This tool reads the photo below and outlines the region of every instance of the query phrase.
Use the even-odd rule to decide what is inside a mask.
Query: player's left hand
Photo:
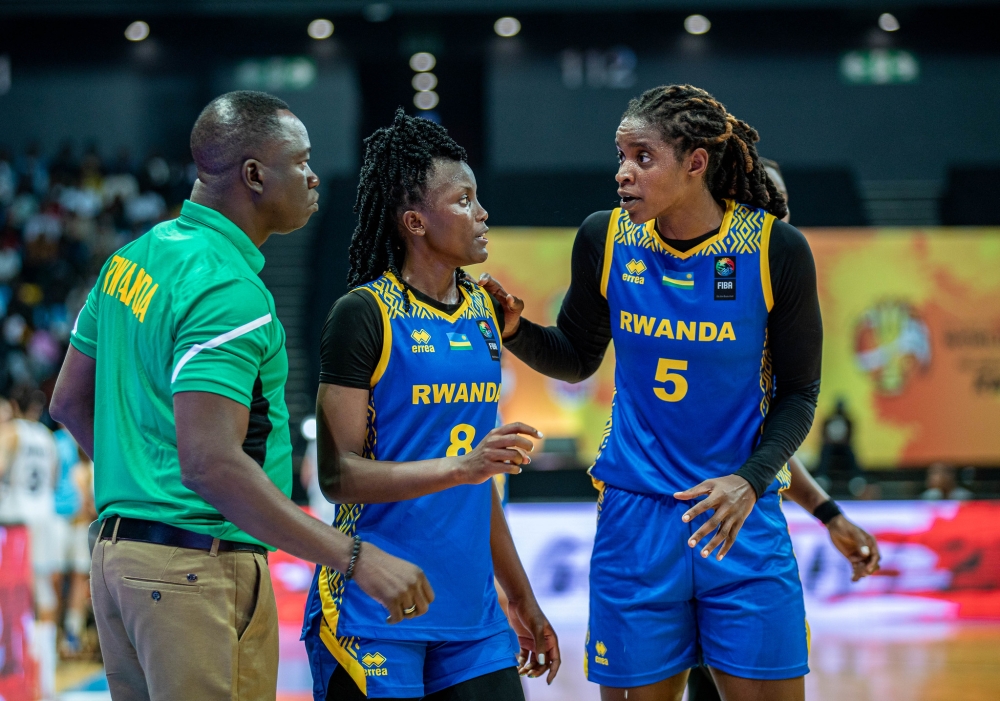
[[[561,662],[558,640],[556,633],[534,599],[530,600],[510,601],[507,612],[509,620],[518,637],[520,648],[517,659],[519,667],[518,671],[520,675],[535,678],[540,676],[548,670],[546,681],[550,685],[558,673]]]
[[[709,495],[682,515],[683,522],[689,522],[698,515],[711,509],[715,512],[688,540],[689,547],[693,548],[713,531],[717,532],[701,551],[701,557],[706,558],[721,544],[716,560],[721,560],[734,544],[739,531],[756,503],[757,496],[747,480],[735,474],[723,477],[706,480],[698,485],[673,495],[678,500],[687,501],[703,495]]]
[[[852,581],[856,582],[864,577],[872,574],[879,569],[880,554],[875,538],[841,514],[834,517],[827,525],[828,531],[833,544],[851,563],[853,572]]]

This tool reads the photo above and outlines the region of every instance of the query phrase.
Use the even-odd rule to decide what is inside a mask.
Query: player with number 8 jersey
[[[558,645],[551,627],[542,615],[513,546],[492,476],[519,472],[540,433],[522,423],[496,427],[501,380],[501,332],[494,300],[462,273],[461,266],[486,260],[487,212],[478,201],[476,181],[462,150],[439,125],[398,112],[392,126],[378,131],[366,141],[366,156],[359,189],[359,224],[351,243],[350,292],[335,303],[323,332],[317,417],[319,478],[326,497],[338,504],[335,526],[361,543],[358,563],[363,563],[366,542],[421,566],[434,589],[433,601],[415,600],[387,618],[385,608],[354,585],[347,573],[319,567],[310,593],[303,632],[312,665],[315,699],[405,698],[524,700],[517,671],[536,676],[548,672],[550,681],[558,668]],[[509,600],[508,610],[521,647],[520,655],[495,587],[494,575]]]
[[[374,281],[356,288],[351,294],[371,296],[381,313],[384,338],[381,359],[371,380],[365,458],[405,462],[465,455],[495,427],[500,385],[499,334],[492,304],[484,292],[460,289],[461,303],[451,315],[413,296],[407,312],[403,295],[409,294],[391,272]],[[320,574],[319,592],[331,617],[337,616],[336,635],[384,639],[409,639],[418,634],[430,640],[463,635],[479,638],[507,630],[507,623],[495,596],[489,543],[491,498],[493,481],[461,485],[409,500],[385,503],[341,504],[334,524],[348,535],[356,534],[392,554],[404,552],[429,575],[438,602],[424,616],[396,627],[387,624],[383,607],[352,584],[341,590],[328,571]],[[440,546],[447,541],[452,547],[447,557],[441,557]],[[463,538],[455,538],[455,524],[462,524]]]

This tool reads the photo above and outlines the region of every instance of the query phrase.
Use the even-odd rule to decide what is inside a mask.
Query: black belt
[[[164,523],[132,518],[110,517],[101,522],[100,540],[126,540],[210,551],[245,551],[267,556],[267,549],[260,545],[217,539],[209,535],[196,533]]]

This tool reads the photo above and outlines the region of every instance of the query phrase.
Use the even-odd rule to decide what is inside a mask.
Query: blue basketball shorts
[[[358,638],[346,639],[355,670],[347,669],[351,676],[363,675],[367,687],[360,689],[370,698],[419,698],[477,677],[517,665],[515,644],[516,636],[508,629],[484,639],[471,641],[436,641],[432,642],[385,640]],[[329,681],[338,664],[319,636],[310,635],[304,638],[313,678],[313,693],[315,701],[325,701]]]
[[[686,542],[711,515],[711,510],[684,524],[681,517],[695,502],[676,501],[672,496],[640,494],[604,486],[590,573],[590,610],[585,662],[588,680],[609,687],[634,687],[655,683],[702,663],[734,676],[766,680],[793,678],[808,674],[808,632],[800,579],[778,493],[769,490],[757,503],[744,524],[734,545],[721,562],[699,555],[709,537],[692,550]]]

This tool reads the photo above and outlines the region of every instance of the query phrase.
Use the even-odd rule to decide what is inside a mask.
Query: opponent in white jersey
[[[57,600],[53,580],[60,566],[59,532],[54,503],[54,494],[59,464],[56,443],[49,429],[39,422],[47,400],[43,392],[17,392],[10,402],[13,418],[0,426],[0,523],[23,523],[29,529],[37,616],[34,641],[40,668],[39,679],[43,699],[55,699],[55,677]]]

